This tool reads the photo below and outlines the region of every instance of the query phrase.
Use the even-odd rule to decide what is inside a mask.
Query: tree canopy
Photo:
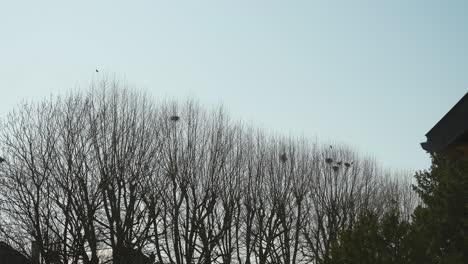
[[[195,101],[177,102],[152,100],[148,95],[123,88],[119,82],[104,80],[88,92],[74,92],[63,97],[51,98],[38,103],[24,103],[2,120],[0,144],[4,161],[0,166],[0,237],[26,253],[30,252],[30,241],[35,241],[43,263],[79,262],[96,264],[109,259],[116,263],[152,262],[167,263],[328,263],[349,253],[339,247],[355,240],[361,228],[369,227],[368,236],[376,250],[383,250],[388,261],[404,250],[384,244],[407,234],[407,221],[415,205],[416,199],[403,175],[396,175],[380,168],[373,159],[363,157],[348,147],[336,144],[331,147],[306,140],[274,136],[231,120],[222,109],[204,110]],[[367,248],[360,248],[362,254],[368,254]],[[382,224],[377,216],[385,215]]]

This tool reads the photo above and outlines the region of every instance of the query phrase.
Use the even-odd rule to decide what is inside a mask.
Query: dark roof
[[[12,264],[31,264],[31,260],[30,262],[27,257],[26,257],[22,254],[14,249],[6,243],[1,241],[0,242],[0,262],[1,264],[5,263]]]
[[[468,129],[468,93],[466,93],[429,132],[426,133],[427,141],[420,145],[427,151],[432,153],[442,151],[452,145],[466,140]]]

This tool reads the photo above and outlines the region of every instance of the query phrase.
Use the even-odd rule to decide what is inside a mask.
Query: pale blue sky
[[[147,90],[156,97],[196,98],[207,107],[223,104],[234,118],[246,121],[271,132],[345,143],[357,148],[361,153],[373,155],[385,166],[396,169],[425,169],[431,161],[418,144],[425,140],[424,134],[464,95],[468,87],[468,1],[391,0],[385,1],[313,1],[238,1],[63,1],[3,1],[0,6],[0,118],[24,99],[38,99],[77,87],[85,88],[96,77],[95,68],[100,69],[102,75],[116,75],[135,87]]]

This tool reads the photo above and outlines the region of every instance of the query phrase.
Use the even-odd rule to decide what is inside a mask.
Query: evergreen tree
[[[410,223],[400,220],[400,215],[397,209],[392,209],[380,218],[373,212],[368,211],[360,215],[358,220],[352,228],[342,233],[340,239],[335,245],[332,251],[331,263],[336,264],[342,263],[351,264],[374,264],[378,263],[383,264],[402,263],[400,264],[411,263],[411,252],[409,243],[411,243],[408,237],[410,230]]]
[[[414,188],[420,196],[424,205],[417,208],[414,213],[414,221],[413,225],[415,237],[424,237],[419,242],[418,246],[428,255],[432,256],[432,261],[427,263],[468,263],[468,175],[468,159],[462,156],[454,157],[450,157],[443,155],[433,155],[431,170],[417,173],[416,178],[417,184]]]

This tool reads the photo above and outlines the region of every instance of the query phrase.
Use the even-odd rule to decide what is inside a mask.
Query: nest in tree
[[[331,158],[327,158],[326,157],[325,162],[329,164],[333,162],[333,159]]]
[[[175,122],[180,120],[180,117],[176,115],[172,116],[170,118],[171,121],[175,121]]]
[[[287,157],[285,153],[284,153],[280,155],[280,161],[284,163],[287,161]]]
[[[332,167],[335,173],[336,172],[339,170],[339,166],[336,165]]]

